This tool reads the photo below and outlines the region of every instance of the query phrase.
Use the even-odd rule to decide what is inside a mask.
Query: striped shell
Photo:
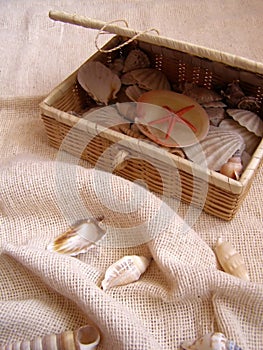
[[[197,144],[189,147],[184,147],[184,151],[188,159],[192,160],[195,163],[208,168],[212,170],[219,171],[223,164],[225,164],[238,150],[243,151],[245,146],[243,138],[237,133],[221,129],[223,128],[209,126],[211,127],[207,136]]]
[[[193,341],[194,340],[188,341],[186,341],[181,344],[181,348],[185,350],[243,350],[231,340],[228,340],[226,336],[222,333],[218,332],[210,332],[199,338]]]
[[[41,337],[36,337],[32,340],[27,340],[6,345],[0,346],[0,350],[24,350],[28,349],[33,350],[89,350],[96,349],[100,341],[100,335],[98,330],[95,326],[87,325],[82,327],[75,331],[66,331],[60,334],[54,334],[48,335]]]
[[[123,84],[131,85],[136,84],[142,89],[149,90],[169,90],[171,89],[170,84],[165,74],[162,72],[156,69],[150,68],[143,68],[141,69],[137,69],[129,72],[123,75],[121,79]]]
[[[237,109],[227,109],[227,113],[242,126],[246,128],[248,130],[252,132],[256,135],[260,137],[263,137],[263,122],[257,114],[253,112],[245,110]]]

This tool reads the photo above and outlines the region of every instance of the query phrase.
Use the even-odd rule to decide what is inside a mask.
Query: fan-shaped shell
[[[102,286],[103,290],[107,290],[113,287],[118,286],[125,285],[136,281],[140,278],[141,274],[145,272],[150,263],[150,259],[143,256],[138,256],[134,255],[132,256],[125,256],[110,266],[107,270],[105,274],[104,280],[102,282]]]
[[[205,87],[200,87],[193,83],[185,82],[184,86],[183,91],[182,93],[192,98],[198,102],[198,103],[203,104],[222,100],[222,97],[214,91]]]
[[[228,161],[237,150],[243,151],[245,146],[243,138],[237,133],[228,131],[224,131],[222,128],[209,126],[211,127],[206,137],[197,144],[189,147],[184,147],[184,151],[186,154],[187,158],[200,165],[208,168],[212,170],[219,171],[223,164],[224,164]]]
[[[131,85],[136,84],[141,88],[147,90],[170,90],[170,84],[166,76],[163,72],[156,69],[150,68],[141,68],[143,69],[139,69],[133,70],[127,73],[122,76],[122,80],[123,84]],[[129,84],[127,83],[130,82]]]
[[[225,130],[233,131],[238,133],[244,140],[246,146],[245,147],[246,152],[250,155],[252,155],[257,147],[260,141],[260,137],[256,136],[255,134],[251,132],[234,120],[232,119],[223,119],[219,125],[219,127]]]
[[[137,102],[140,96],[146,92],[146,90],[144,89],[142,89],[136,85],[132,85],[132,86],[127,87],[125,91],[127,96],[128,96],[131,101]]]
[[[121,87],[121,82],[117,74],[113,72],[103,64],[97,61],[89,61],[82,66],[79,70],[77,76],[78,82],[82,87],[95,101],[103,103],[106,105],[108,104],[110,100],[114,99]]]
[[[150,62],[148,57],[144,52],[139,49],[135,49],[130,51],[126,59],[125,59],[123,71],[124,73],[130,71],[137,69],[144,68],[146,68],[150,66]]]
[[[260,137],[263,137],[263,122],[257,114],[253,112],[245,110],[239,109],[227,109],[227,113],[242,126],[243,126],[247,129],[252,132],[256,135]]]

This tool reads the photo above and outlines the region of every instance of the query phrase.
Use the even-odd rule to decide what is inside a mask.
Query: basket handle
[[[122,19],[109,22],[105,22],[98,20],[81,16],[80,15],[57,11],[49,11],[49,18],[53,19],[53,20],[76,25],[81,26],[87,28],[100,30],[95,40],[95,44],[97,49],[102,52],[110,52],[116,50],[125,45],[126,45],[140,37],[140,39],[147,41],[147,37],[148,39],[153,36],[148,33],[154,31],[159,34],[158,30],[153,28],[142,32],[135,31],[134,29],[128,28],[128,23]],[[113,49],[107,50],[103,50],[98,47],[97,41],[99,36],[106,32],[119,35],[124,36],[131,38],[125,42],[117,47]],[[117,22],[124,22],[127,27],[122,27],[115,25],[113,25]]]

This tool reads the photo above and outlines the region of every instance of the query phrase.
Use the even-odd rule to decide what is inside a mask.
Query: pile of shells
[[[221,173],[231,178],[238,180],[251,158],[263,136],[263,122],[257,113],[260,108],[260,103],[255,97],[246,95],[241,88],[239,81],[234,81],[227,85],[224,91],[215,91],[191,82],[186,81],[179,86],[173,86],[166,75],[161,70],[151,67],[150,60],[146,53],[137,48],[130,51],[126,58],[118,57],[107,66],[97,61],[88,61],[79,69],[77,78],[80,85],[99,106],[112,105],[111,116],[107,112],[101,117],[95,116],[103,125],[108,126],[100,119],[107,118],[112,118],[110,124],[117,124],[114,129],[131,137],[138,138],[151,142],[138,128],[136,124],[136,104],[141,95],[148,91],[157,90],[174,90],[195,100],[205,111],[209,117],[210,129],[206,137],[199,142],[199,147],[194,146],[184,147],[166,147],[167,151],[188,159],[204,167]],[[155,144],[158,148],[163,146]]]

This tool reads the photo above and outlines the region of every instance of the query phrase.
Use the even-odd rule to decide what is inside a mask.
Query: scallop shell
[[[102,285],[103,290],[107,290],[113,287],[118,286],[125,285],[137,281],[140,277],[146,270],[150,263],[150,259],[143,256],[138,256],[134,255],[132,256],[125,256],[110,266],[107,270],[104,278],[101,285]]]
[[[233,131],[238,133],[244,140],[246,146],[245,147],[246,152],[250,155],[252,155],[256,149],[261,139],[253,133],[248,130],[244,127],[239,124],[239,123],[232,119],[223,119],[219,125],[219,127],[224,129],[225,130]]]
[[[82,253],[86,253],[95,243],[99,241],[105,236],[106,230],[99,226],[99,221],[103,220],[100,218],[96,219],[90,218],[88,219],[80,220],[70,227],[67,231],[55,238],[55,240],[47,246],[47,250],[64,254],[75,256]]]
[[[98,330],[95,326],[87,325],[82,327],[75,331],[66,331],[60,334],[54,334],[48,335],[41,337],[36,337],[32,340],[27,340],[6,345],[0,346],[0,350],[22,349],[39,350],[48,350],[46,349],[55,350],[89,350],[96,349],[100,341],[100,335]]]
[[[106,106],[110,100],[115,99],[117,94],[121,87],[121,81],[118,76],[103,64],[97,61],[90,61],[85,64],[80,68],[78,72],[77,77],[79,83],[86,92],[97,102],[104,103]]]
[[[222,267],[224,271],[235,276],[247,281],[249,281],[249,276],[242,257],[241,256],[230,243],[224,240],[220,237],[218,239],[214,249],[219,262]]]
[[[243,126],[256,135],[260,137],[263,137],[263,122],[257,114],[253,112],[245,110],[237,109],[227,109],[227,113],[242,126]]]
[[[228,340],[226,336],[222,333],[218,332],[210,332],[199,338],[193,341],[194,340],[188,341],[186,341],[181,344],[181,348],[185,350],[243,350],[231,340]]]
[[[219,107],[215,107],[211,108],[205,108],[207,115],[208,113],[210,123],[215,126],[218,126],[220,123],[225,117],[225,110],[223,108]]]
[[[130,51],[124,63],[123,73],[130,71],[141,68],[146,68],[150,66],[150,62],[148,57],[144,52],[139,49],[135,49]]]
[[[210,130],[205,138],[199,142],[199,146],[195,145],[183,148],[184,151],[188,159],[192,160],[195,163],[208,168],[212,170],[219,171],[223,164],[225,164],[238,150],[243,151],[245,147],[244,141],[242,137],[237,133],[226,130],[226,131],[218,127],[214,127],[210,126]]]
[[[171,89],[170,84],[166,76],[163,72],[156,69],[150,68],[141,68],[143,69],[138,69],[131,71],[127,73],[122,76],[122,82],[123,84],[132,85],[137,84],[141,89],[150,90],[169,90]],[[126,83],[131,82],[128,84]]]
[[[222,100],[222,96],[221,96],[214,91],[205,87],[202,87],[198,86],[194,83],[185,82],[184,87],[182,93],[192,98],[198,102],[198,103],[203,104]]]
[[[125,89],[126,94],[129,98],[132,101],[137,102],[137,101],[141,95],[145,93],[147,90],[139,88],[137,85],[132,85]]]

